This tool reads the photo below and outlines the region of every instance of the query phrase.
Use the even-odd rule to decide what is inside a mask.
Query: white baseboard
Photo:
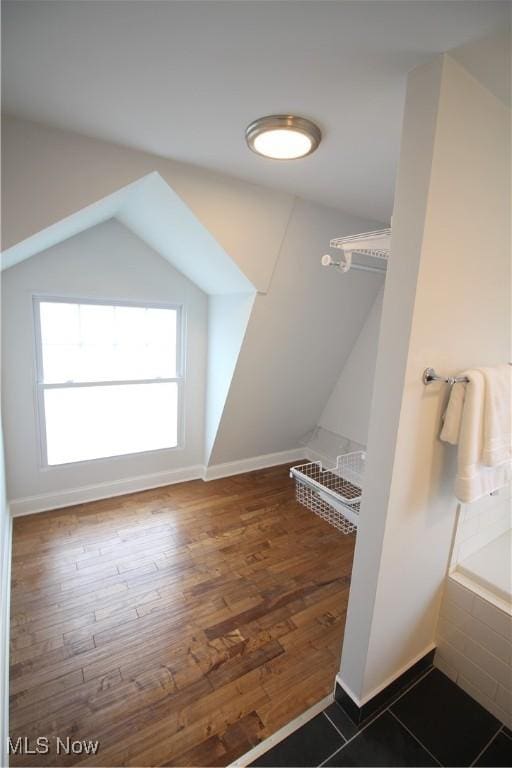
[[[299,448],[206,467],[198,465],[156,473],[132,477],[110,482],[106,482],[10,500],[11,516],[16,517],[62,508],[74,505],[151,489],[196,479],[211,480],[300,460],[305,457],[305,449]]]
[[[336,683],[341,687],[354,703],[359,709],[363,706],[361,701],[352,690],[341,678],[340,673],[338,673],[336,677]]]
[[[110,482],[106,482],[22,498],[9,500],[12,517],[16,517],[65,507],[83,503],[127,494],[191,480],[203,478],[205,468],[201,465],[194,466],[127,478]]]
[[[381,684],[359,699],[350,688],[342,679],[339,673],[336,677],[336,681],[350,697],[358,707],[362,707],[386,688],[390,685],[436,647],[435,643],[430,643],[425,649],[390,676]]]
[[[290,462],[299,461],[305,457],[306,453],[306,448],[298,448],[275,453],[267,454],[245,459],[213,465],[205,468],[204,476],[204,480],[207,481],[221,478],[270,467]]]
[[[7,748],[9,730],[9,648],[10,626],[10,598],[12,531],[12,519],[8,508],[1,524],[0,541],[2,548],[0,583],[0,765],[9,766]]]

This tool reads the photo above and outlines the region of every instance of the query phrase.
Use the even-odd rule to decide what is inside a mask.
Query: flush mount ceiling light
[[[314,123],[304,118],[290,115],[273,115],[260,118],[252,122],[247,128],[245,134],[247,143],[250,149],[258,154],[269,158],[282,160],[302,158],[312,153],[318,146],[321,140],[321,131]]]

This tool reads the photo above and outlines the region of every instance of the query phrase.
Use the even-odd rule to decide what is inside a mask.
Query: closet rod
[[[325,254],[321,260],[322,266],[329,266],[338,268],[343,267],[342,271],[346,272],[352,270],[356,270],[381,274],[385,275],[387,270],[383,269],[356,263],[350,261],[348,265],[344,264],[340,261],[335,261],[329,254]]]
[[[352,262],[350,269],[354,270],[377,273],[386,275],[386,270],[380,269],[376,267],[361,265]]]

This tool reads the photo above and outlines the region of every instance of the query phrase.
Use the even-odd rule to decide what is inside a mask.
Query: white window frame
[[[183,304],[140,301],[131,301],[108,299],[79,298],[72,296],[34,294],[32,298],[34,319],[35,359],[35,394],[37,418],[37,428],[41,469],[48,470],[94,462],[102,462],[168,451],[182,450],[184,444],[185,380],[185,349],[186,317]],[[45,384],[43,376],[43,359],[40,303],[64,303],[109,306],[133,307],[145,309],[167,309],[176,311],[176,376],[171,378],[164,377],[151,379],[140,379],[55,383]],[[64,389],[95,386],[115,386],[137,384],[152,384],[155,383],[176,383],[178,391],[177,398],[178,405],[177,426],[177,445],[153,450],[128,453],[50,465],[48,461],[46,433],[46,420],[44,400],[44,392],[48,389]]]

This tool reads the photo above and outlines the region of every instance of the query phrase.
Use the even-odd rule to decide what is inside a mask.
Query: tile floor
[[[361,726],[356,726],[336,703],[329,705],[325,710],[253,762],[253,766],[281,767],[332,766],[472,766],[512,766],[512,733],[437,669],[431,669],[397,698],[384,710]]]

